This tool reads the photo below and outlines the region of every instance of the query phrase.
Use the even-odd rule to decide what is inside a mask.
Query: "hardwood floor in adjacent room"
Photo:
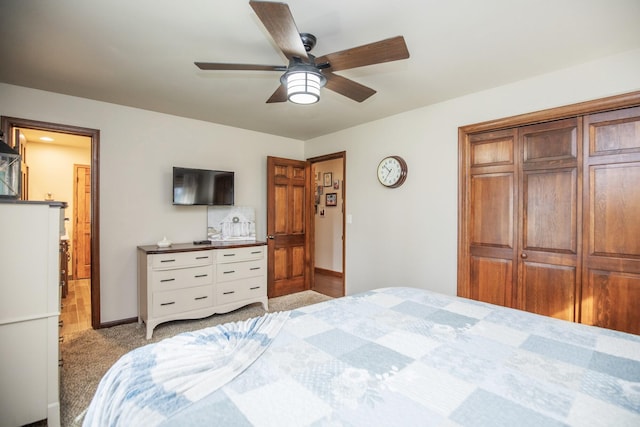
[[[312,288],[314,291],[336,298],[344,296],[343,281],[343,277],[332,274],[327,274],[325,271],[316,269],[314,275],[315,279]]]
[[[62,326],[60,332],[63,337],[68,334],[74,333],[88,329],[91,329],[91,306],[90,279],[83,279],[79,280],[69,280],[68,287],[68,292],[66,297],[62,299],[62,306],[60,318],[62,322]]]

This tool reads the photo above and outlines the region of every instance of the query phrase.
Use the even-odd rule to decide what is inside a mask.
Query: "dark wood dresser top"
[[[172,244],[170,247],[162,248],[155,245],[150,245],[138,246],[137,249],[148,254],[175,253],[182,252],[201,251],[215,249],[223,249],[266,245],[267,243],[263,241],[256,241],[252,240],[250,241],[215,241],[210,244],[177,243]]]

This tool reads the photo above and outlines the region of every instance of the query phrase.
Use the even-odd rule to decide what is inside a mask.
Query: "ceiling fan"
[[[250,1],[249,3],[275,42],[289,61],[288,66],[280,65],[237,64],[221,63],[195,62],[196,66],[203,70],[245,70],[268,71],[285,71],[280,80],[281,84],[266,102],[270,103],[290,101],[301,104],[309,104],[317,102],[320,96],[320,88],[324,86],[357,102],[362,102],[377,92],[376,91],[349,79],[336,74],[334,72],[358,67],[409,58],[409,53],[403,37],[399,36],[318,57],[309,53],[316,44],[316,37],[309,33],[299,33],[288,5],[284,3],[261,1]]]

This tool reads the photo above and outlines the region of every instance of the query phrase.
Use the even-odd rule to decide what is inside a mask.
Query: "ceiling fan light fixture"
[[[312,104],[318,102],[320,98],[320,88],[326,84],[326,78],[314,65],[300,63],[296,61],[292,61],[288,70],[281,76],[281,84],[287,88],[287,98],[290,102],[298,104]]]
[[[318,74],[302,71],[304,72],[293,72],[287,74],[287,92],[288,100],[297,104],[312,104],[318,102],[320,98],[320,94],[321,80]]]

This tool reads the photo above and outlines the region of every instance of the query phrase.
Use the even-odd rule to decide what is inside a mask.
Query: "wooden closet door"
[[[640,107],[636,107],[586,116],[584,141],[585,161],[584,182],[587,187],[585,193],[584,249],[585,255],[580,321],[587,324],[640,334]]]
[[[460,147],[464,164],[463,170],[468,172],[462,178],[462,186],[460,206],[462,218],[460,235],[458,295],[499,305],[512,307],[515,277],[516,233],[515,227],[517,206],[516,177],[516,133],[514,129],[471,135],[467,143]]]
[[[575,320],[576,293],[580,283],[581,243],[581,152],[580,135],[582,130],[577,118],[568,119],[522,127],[518,131],[518,145],[520,149],[521,169],[519,184],[518,247],[517,261],[518,279],[516,292],[517,308],[540,314],[571,321]]]

